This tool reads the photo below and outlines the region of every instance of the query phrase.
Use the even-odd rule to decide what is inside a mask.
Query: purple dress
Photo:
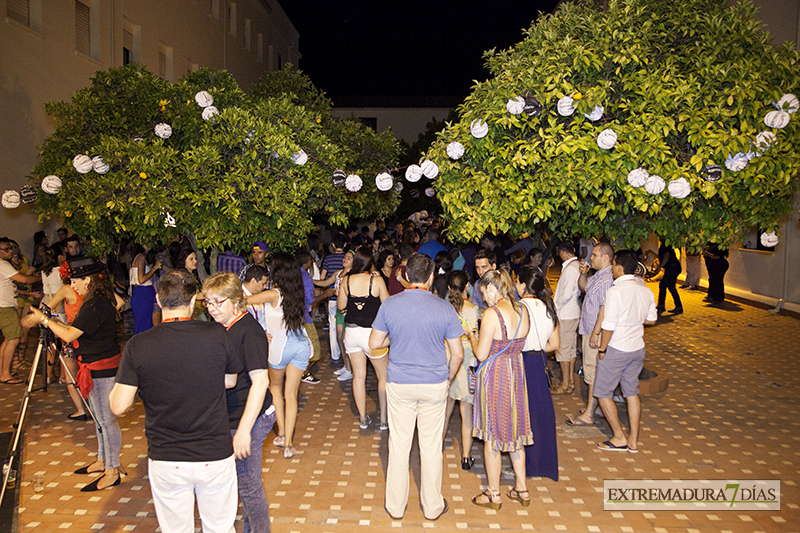
[[[503,452],[513,452],[533,443],[533,437],[530,424],[528,398],[522,354],[525,336],[509,341],[502,314],[494,306],[493,308],[499,319],[502,332],[502,340],[493,340],[488,361],[481,368],[477,375],[473,406],[473,436],[482,440],[493,442],[494,449]],[[508,345],[508,349],[495,357],[491,357],[504,349]]]

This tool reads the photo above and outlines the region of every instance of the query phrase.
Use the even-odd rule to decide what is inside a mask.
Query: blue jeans
[[[103,432],[98,429],[97,434],[98,450],[97,459],[103,461],[106,469],[116,468],[120,467],[121,432],[116,418],[110,410],[109,395],[115,383],[115,377],[93,378],[93,386],[88,399],[89,404]]]
[[[251,454],[245,460],[235,460],[238,480],[238,491],[243,503],[244,533],[270,533],[269,507],[263,486],[262,475],[262,448],[267,437],[271,431],[276,419],[274,408],[270,414],[265,413],[258,417],[251,431]],[[236,430],[231,430],[231,434],[235,436]]]

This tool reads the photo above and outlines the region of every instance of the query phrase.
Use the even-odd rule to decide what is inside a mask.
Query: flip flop
[[[24,382],[25,381],[17,378],[12,378],[8,380],[4,380],[0,381],[0,384],[9,384],[7,385],[23,384]]]
[[[567,426],[574,427],[595,427],[594,422],[588,423],[578,418],[574,418],[570,415],[565,422]]]
[[[609,439],[603,443],[597,444],[597,448],[604,451],[625,452],[629,451],[628,445],[620,446],[616,446],[611,443]]]

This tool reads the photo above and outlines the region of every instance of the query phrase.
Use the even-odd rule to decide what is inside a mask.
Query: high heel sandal
[[[500,498],[500,493],[493,493],[487,490],[482,492],[477,496],[472,498],[472,503],[478,506],[490,508],[496,511],[501,509],[502,505],[502,501],[495,502],[492,498]],[[483,496],[488,500],[484,502],[478,501],[478,497],[479,498]]]
[[[527,507],[531,504],[531,499],[529,495],[529,491],[519,491],[513,487],[507,494],[507,497],[512,500],[520,503],[523,507]],[[528,495],[527,499],[521,496],[523,493]]]
[[[105,475],[99,477],[79,490],[82,492],[92,492],[96,491],[103,490],[114,487],[120,485],[121,481],[121,473],[118,471],[116,480],[112,484],[107,486],[103,488],[98,488],[98,485],[101,479],[105,478]]]
[[[462,470],[469,471],[474,464],[475,460],[471,457],[462,457],[461,460],[461,466]]]

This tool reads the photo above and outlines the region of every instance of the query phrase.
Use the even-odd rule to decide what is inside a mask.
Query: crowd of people
[[[196,501],[205,528],[227,532],[236,517],[237,495],[243,502],[245,531],[269,531],[269,508],[261,477],[261,453],[270,433],[286,459],[294,457],[300,385],[320,383],[313,371],[323,355],[315,321],[328,333],[330,359],[337,381],[351,381],[356,421],[363,431],[374,424],[367,406],[367,375],[371,366],[377,380],[377,430],[389,432],[385,509],[395,519],[405,515],[409,489],[409,456],[415,431],[421,453],[420,499],[424,516],[433,521],[449,509],[441,493],[443,440],[458,402],[460,465],[465,471],[474,468],[473,440],[482,439],[487,488],[472,499],[473,504],[498,510],[504,502],[500,485],[502,453],[509,453],[516,481],[504,497],[527,507],[532,499],[525,480],[536,475],[558,480],[557,423],[551,395],[572,394],[578,385],[577,360],[589,392],[585,409],[563,421],[569,426],[592,427],[601,411],[613,429],[613,437],[597,446],[602,450],[637,453],[639,416],[638,379],[644,360],[643,328],[663,314],[667,291],[675,301],[674,315],[684,311],[675,284],[682,267],[674,250],[662,245],[657,257],[664,272],[657,302],[643,280],[648,270],[640,251],[616,250],[609,243],[588,239],[572,242],[535,234],[516,241],[487,234],[478,245],[447,243],[438,219],[420,213],[389,227],[380,219],[342,233],[323,229],[308,236],[308,246],[294,254],[272,253],[264,241],[255,242],[245,257],[228,248],[218,255],[197,251],[186,238],[165,245],[120,241],[115,251],[96,258],[84,254],[84,240],[62,228],[55,244],[39,233],[30,267],[9,238],[0,238],[0,316],[4,341],[0,350],[0,382],[12,385],[24,381],[12,373],[15,357],[23,364],[28,329],[47,328],[59,339],[64,369],[50,360],[47,380],[65,380],[76,410],[68,418],[96,422],[98,456],[75,473],[97,476],[80,490],[95,491],[116,487],[126,473],[119,459],[122,437],[116,417],[130,410],[139,396],[144,404],[150,485],[162,531],[189,530]],[[117,324],[121,312],[133,318],[133,336],[119,349]],[[623,431],[614,400],[618,384],[628,408],[629,433]],[[724,275],[724,252],[713,248],[705,259],[721,263],[708,271]],[[547,278],[548,269],[558,259],[560,275],[553,291]],[[716,280],[710,300],[724,299],[724,287]],[[556,381],[547,359],[554,352],[561,378]],[[40,311],[39,301],[53,312]]]

